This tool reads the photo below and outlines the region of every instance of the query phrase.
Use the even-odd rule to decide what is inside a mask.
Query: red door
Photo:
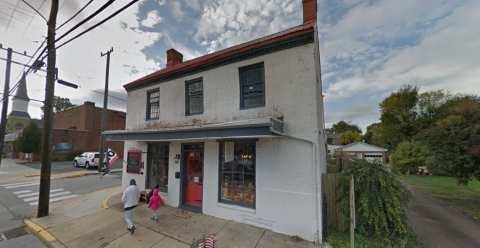
[[[198,206],[202,206],[203,181],[203,152],[187,152],[187,174],[186,172],[187,177],[186,198],[186,204],[190,204]]]

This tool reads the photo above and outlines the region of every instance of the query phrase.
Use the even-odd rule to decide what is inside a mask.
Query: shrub
[[[336,164],[327,164],[327,173],[340,173],[341,171],[341,167],[340,167]]]
[[[354,177],[355,188],[356,226],[356,233],[368,237],[372,237],[382,241],[386,245],[383,247],[391,247],[391,242],[396,242],[395,247],[413,247],[418,245],[417,240],[411,238],[412,230],[402,206],[410,206],[413,202],[413,197],[409,191],[391,174],[386,171],[382,164],[358,159],[349,162],[348,169],[342,173],[341,180],[339,185],[343,203],[345,216],[350,216],[349,209],[349,179],[352,174]]]
[[[74,151],[76,152],[72,152],[68,154],[67,159],[67,160],[72,161],[73,161],[76,156],[83,154],[83,151]]]
[[[393,167],[394,171],[398,171],[405,174],[409,174],[418,172],[418,167],[424,165],[425,161],[424,150],[421,144],[417,142],[413,141],[403,141],[398,145],[397,149],[391,156],[391,163]]]

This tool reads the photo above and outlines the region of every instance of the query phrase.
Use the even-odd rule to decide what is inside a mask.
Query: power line
[[[129,3],[100,22],[91,27],[79,34],[75,36],[69,40],[61,44],[60,46],[56,47],[56,49],[58,49],[63,46],[76,39],[86,33],[94,29],[100,25],[104,23],[112,18],[121,12],[135,3],[139,1],[138,0],[134,0]],[[43,60],[48,54],[41,59]]]
[[[29,4],[29,3],[24,0],[21,1],[23,2],[28,5],[28,6],[34,10],[36,10],[34,11],[44,19],[46,23],[48,23],[47,19],[36,9]]]
[[[114,96],[112,96],[107,94],[108,97],[111,97],[122,101],[126,102],[128,101]],[[104,91],[103,93],[95,90],[89,89],[87,89],[92,91],[98,93],[102,95],[105,95]]]
[[[74,18],[81,12],[89,5],[94,1],[92,0],[91,0],[85,5],[69,19],[62,24],[58,27],[55,29],[57,30],[59,29],[66,24],[71,20]]]
[[[106,3],[96,11],[85,19],[70,29],[64,34],[60,37],[51,43],[46,46],[39,55],[35,61],[41,60],[45,59],[45,58],[48,54],[41,58],[40,60],[40,58],[45,52],[47,48],[53,45],[58,41],[76,29],[83,24],[97,15],[101,12],[116,0],[110,0]],[[57,48],[53,50],[53,51],[59,48],[57,46]],[[29,69],[27,72],[28,72],[31,70]]]

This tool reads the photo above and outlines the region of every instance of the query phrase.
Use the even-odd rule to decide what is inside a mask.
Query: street
[[[27,178],[23,176],[26,174],[40,174],[39,165],[34,169],[35,164],[15,164],[19,160],[7,159],[3,159],[0,169],[0,248],[7,247],[26,247],[25,244],[29,247],[45,247],[45,245],[32,234],[27,234],[23,229],[24,225],[23,218],[29,215],[37,209],[38,202],[39,182],[39,177],[33,177]],[[96,191],[121,185],[122,173],[113,173],[108,176],[101,179],[99,174],[89,176],[51,180],[50,195],[50,201],[51,203]],[[69,161],[52,163],[52,172],[61,170],[70,171],[77,169],[82,170],[86,170],[83,168],[74,168]],[[70,164],[70,168],[65,167],[66,164]]]
[[[56,161],[51,163],[51,172],[54,173],[59,172],[80,171],[84,171],[87,170],[83,167],[74,167],[73,165],[73,161]],[[29,163],[23,163],[22,161],[22,165],[29,168],[36,169],[40,170],[41,166],[41,162]],[[113,164],[111,168],[114,169],[118,168],[122,168],[123,164],[122,165],[123,160],[122,158],[118,158]],[[97,167],[93,167],[88,170],[97,170]]]

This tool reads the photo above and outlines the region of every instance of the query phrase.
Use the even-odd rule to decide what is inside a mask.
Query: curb
[[[108,200],[112,197],[116,195],[121,193],[121,191],[116,193],[115,193],[108,197],[103,201],[103,207],[104,209],[108,209],[110,208],[107,203],[108,203]]]
[[[63,174],[68,173],[72,173],[76,171],[70,171],[68,172],[54,172],[50,174],[52,175]],[[38,177],[42,175],[40,174],[28,174],[23,176],[27,177]]]
[[[50,246],[51,243],[57,241],[57,239],[51,234],[42,227],[38,225],[30,220],[26,220],[22,221],[24,222],[28,230],[29,230],[33,233],[48,246]]]

